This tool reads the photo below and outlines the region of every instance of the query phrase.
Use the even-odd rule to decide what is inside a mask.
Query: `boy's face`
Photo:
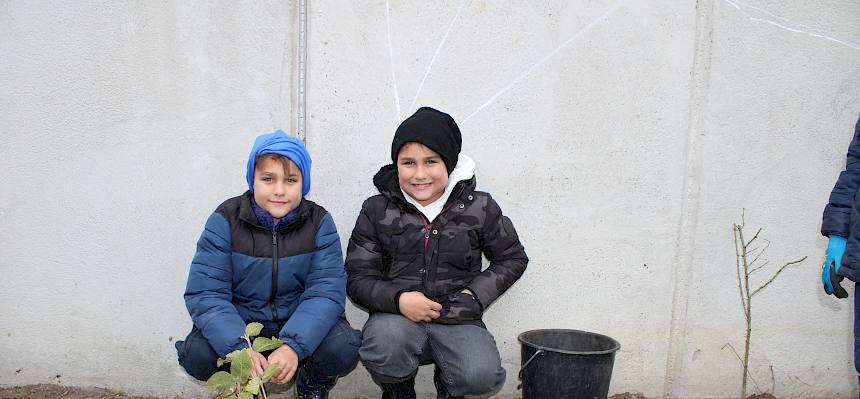
[[[302,180],[300,169],[289,159],[285,159],[286,166],[281,162],[268,157],[260,160],[255,166],[253,189],[254,200],[258,205],[270,213],[277,223],[284,216],[298,206],[301,200]]]
[[[439,199],[443,194],[448,183],[448,175],[446,167],[439,154],[422,144],[414,142],[408,142],[399,150],[397,158],[397,165],[400,187],[421,205],[425,206]]]

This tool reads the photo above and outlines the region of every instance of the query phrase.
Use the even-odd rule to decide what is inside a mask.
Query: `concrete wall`
[[[477,160],[478,189],[491,192],[516,225],[532,261],[524,278],[486,312],[486,322],[497,339],[509,377],[499,397],[517,397],[518,333],[536,328],[572,328],[604,333],[620,341],[611,392],[638,391],[650,397],[737,397],[742,368],[726,342],[741,350],[744,325],[738,301],[731,229],[744,211],[749,232],[763,226],[771,268],[808,255],[755,298],[751,372],[760,387],[782,398],[843,398],[857,395],[852,360],[852,304],[823,295],[818,279],[826,240],[818,234],[821,213],[844,157],[860,107],[860,5],[854,1],[780,2],[768,0],[505,2],[454,0],[436,3],[311,1],[309,10],[307,142],[314,157],[312,198],[331,210],[345,244],[362,200],[372,193],[371,175],[386,161],[390,140],[398,121],[423,104],[448,111],[462,124],[464,152]],[[190,258],[205,218],[221,200],[244,191],[244,161],[254,135],[280,127],[295,131],[297,5],[292,2],[0,2],[0,271],[5,289],[0,290],[0,386],[48,382],[118,388],[134,393],[190,397],[204,394],[176,365],[171,341],[186,334],[191,325],[181,298]],[[379,392],[361,367],[339,384],[335,397],[376,397]],[[432,395],[431,370],[420,372],[418,391]],[[367,315],[350,305],[346,315],[358,327]]]

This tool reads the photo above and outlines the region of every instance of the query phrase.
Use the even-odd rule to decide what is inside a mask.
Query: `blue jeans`
[[[351,327],[345,318],[340,318],[337,323],[333,326],[317,349],[299,364],[312,384],[319,385],[333,386],[337,378],[347,375],[357,364],[359,347],[361,340],[361,333]],[[194,326],[185,341],[177,341],[175,345],[177,351],[179,363],[190,375],[199,380],[205,381],[219,370],[229,371],[229,363],[219,368],[215,365],[219,357],[198,328]],[[271,328],[262,330],[260,335],[265,337],[278,336],[278,330]]]
[[[420,364],[435,363],[441,379],[451,396],[482,395],[499,390],[505,382],[506,376],[494,338],[486,329],[473,325],[446,325],[411,321],[400,314],[376,313],[371,315],[364,327],[362,344],[359,353],[361,360],[377,384],[395,383],[405,381],[415,376]]]

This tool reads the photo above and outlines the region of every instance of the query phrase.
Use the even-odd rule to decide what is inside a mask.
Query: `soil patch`
[[[0,399],[113,399],[117,398],[132,399],[156,399],[152,397],[127,396],[121,391],[114,391],[103,388],[86,388],[72,387],[53,384],[39,384],[37,385],[18,386],[9,388],[0,388]]]
[[[624,392],[626,393],[617,394],[610,396],[609,399],[647,399],[645,396],[639,393],[634,393]],[[746,399],[777,399],[776,397],[768,393],[764,393],[762,394],[752,395],[747,397]]]

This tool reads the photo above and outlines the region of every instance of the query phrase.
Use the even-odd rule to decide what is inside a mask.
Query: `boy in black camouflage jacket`
[[[372,180],[380,193],[364,201],[349,243],[345,265],[348,275],[347,292],[353,302],[369,311],[360,352],[362,362],[383,390],[383,398],[415,398],[414,379],[419,365],[435,363],[434,381],[440,398],[487,394],[501,389],[506,377],[494,339],[481,320],[484,309],[509,288],[525,271],[528,259],[512,224],[489,194],[475,190],[475,162],[461,153],[461,134],[454,120],[448,114],[424,106],[399,126],[393,140],[391,154],[394,163],[382,167]],[[491,263],[482,271],[482,253]]]

